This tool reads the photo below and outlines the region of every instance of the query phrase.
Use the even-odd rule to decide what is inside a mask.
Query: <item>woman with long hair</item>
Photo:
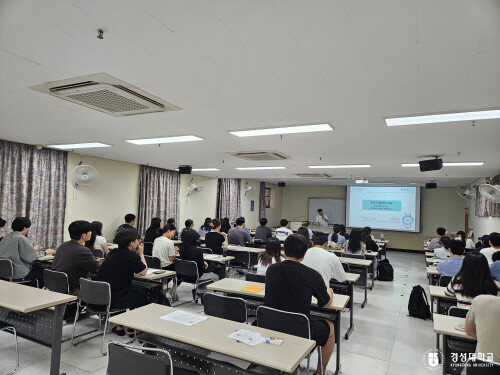
[[[352,229],[351,234],[350,232],[349,238],[345,243],[345,251],[348,253],[357,254],[366,253],[366,246],[364,242],[362,241],[363,237],[362,231],[359,229]]]
[[[153,243],[155,239],[161,236],[161,219],[157,217],[155,217],[151,219],[151,221],[150,225],[147,229],[145,235],[144,242],[149,242]]]
[[[106,254],[110,253],[108,249],[106,239],[102,236],[102,232],[103,224],[98,221],[94,221],[90,223],[91,227],[91,238],[85,242],[85,246],[91,249],[102,250]]]
[[[212,219],[209,217],[207,217],[204,222],[204,223],[200,228],[201,231],[209,232],[211,229],[213,225],[212,223]]]
[[[221,227],[220,231],[227,234],[231,228],[230,222],[229,218],[225,217],[222,219],[221,220]]]
[[[469,239],[464,231],[458,231],[456,236],[455,239],[461,240],[463,243],[465,248],[468,249],[474,249],[475,247],[475,245],[472,239]]]
[[[340,235],[341,235],[346,239],[344,240],[348,240],[350,236],[349,233],[346,232],[346,228],[344,224],[339,224],[340,230]]]
[[[465,255],[460,271],[452,278],[445,291],[446,296],[455,296],[457,300],[457,306],[464,308],[469,309],[473,299],[477,296],[482,294],[495,295],[500,295],[500,282],[493,279],[486,257],[478,252],[470,252]]]
[[[257,267],[257,275],[265,275],[268,267],[276,262],[284,261],[284,259],[281,255],[281,242],[276,238],[272,238],[267,241],[266,246],[266,250],[259,254],[258,262]]]
[[[204,261],[203,254],[202,250],[197,247],[197,238],[196,236],[197,232],[193,230],[183,230],[181,234],[182,246],[180,250],[180,258],[183,260],[195,261],[198,269],[199,281],[210,280],[216,281],[220,278],[208,268],[208,264]]]
[[[306,226],[302,226],[298,228],[297,233],[298,234],[303,235],[306,240],[310,248],[311,246],[312,248],[312,240],[310,235],[309,230]]]

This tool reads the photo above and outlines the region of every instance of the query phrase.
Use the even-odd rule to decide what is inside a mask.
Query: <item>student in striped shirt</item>
[[[462,266],[458,273],[452,278],[445,291],[446,296],[455,296],[457,300],[457,306],[464,308],[469,309],[473,299],[477,296],[485,294],[489,295],[500,296],[500,282],[493,279],[486,258],[481,254],[477,252],[471,252],[465,255]]]

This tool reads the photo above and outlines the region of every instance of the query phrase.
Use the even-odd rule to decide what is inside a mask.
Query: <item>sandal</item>
[[[112,328],[112,332],[115,334],[119,336],[124,336],[125,334],[125,329],[117,330],[118,326],[116,326]]]

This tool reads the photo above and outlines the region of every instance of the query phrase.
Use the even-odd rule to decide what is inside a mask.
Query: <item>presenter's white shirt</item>
[[[275,237],[281,241],[285,241],[288,236],[289,235],[293,233],[293,231],[287,228],[283,227],[282,227],[275,230]]]
[[[342,282],[346,280],[346,274],[340,261],[336,255],[318,247],[312,247],[307,250],[305,257],[301,263],[319,272],[324,280],[326,286],[329,287],[332,278],[337,281]]]
[[[321,215],[317,215],[315,219],[315,221],[319,223],[319,225],[327,227],[328,225],[328,217],[325,213],[323,216],[323,218]]]

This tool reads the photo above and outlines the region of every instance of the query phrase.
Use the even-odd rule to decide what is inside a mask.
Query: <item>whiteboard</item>
[[[316,217],[319,213],[317,211],[320,207],[329,218],[329,225],[336,224],[345,224],[346,210],[346,201],[341,199],[310,198],[309,199],[309,213],[308,217],[310,222],[314,222]]]

